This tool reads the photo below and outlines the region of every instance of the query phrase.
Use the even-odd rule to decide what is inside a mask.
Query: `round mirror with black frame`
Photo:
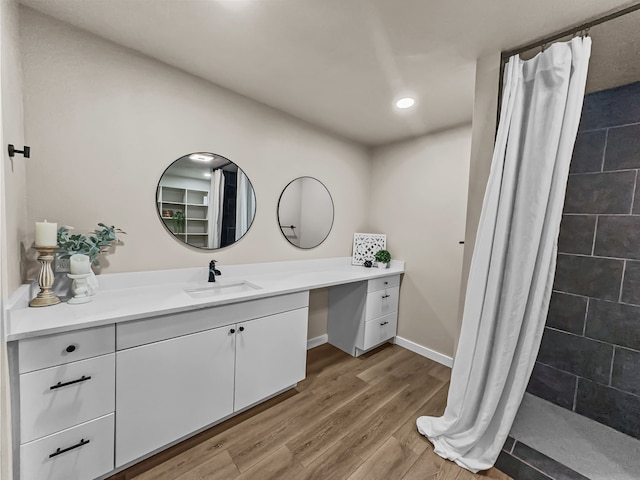
[[[331,230],[334,218],[334,206],[332,198],[326,186],[315,178],[306,176],[294,179],[284,189],[280,196],[278,204],[278,219],[281,231],[284,236],[292,245],[304,249],[314,248],[324,242]]]
[[[174,161],[163,173],[158,183],[156,197],[157,211],[163,225],[176,239],[190,246],[203,249],[217,249],[229,246],[246,234],[254,219],[256,208],[255,192],[246,174],[234,163],[223,156],[206,152],[198,152],[185,155]]]

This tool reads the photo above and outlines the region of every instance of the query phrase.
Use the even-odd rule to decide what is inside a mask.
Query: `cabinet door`
[[[234,364],[235,335],[231,333],[231,326],[214,329],[116,352],[117,381],[116,396],[116,468],[191,433],[228,415],[233,412]]]
[[[236,337],[236,360],[235,411],[239,411],[304,379],[306,372],[306,352],[308,307],[240,323],[238,327]]]

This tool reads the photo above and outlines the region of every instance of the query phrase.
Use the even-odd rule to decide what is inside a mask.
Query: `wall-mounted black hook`
[[[30,147],[28,146],[23,146],[24,150],[17,150],[14,146],[13,144],[8,144],[8,149],[9,157],[14,157],[16,153],[22,154],[26,158],[30,158]]]

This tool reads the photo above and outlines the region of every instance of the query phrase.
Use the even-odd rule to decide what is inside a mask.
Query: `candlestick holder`
[[[36,297],[29,302],[29,307],[39,307],[55,305],[62,301],[53,293],[52,288],[54,281],[54,275],[51,265],[54,259],[54,253],[58,246],[35,246],[35,247],[39,253],[38,260],[40,262],[41,266],[38,279],[40,290]]]
[[[79,274],[67,274],[68,278],[73,279],[72,288],[73,294],[74,294],[73,298],[69,299],[67,303],[70,304],[81,304],[89,302],[93,299],[89,296],[88,279],[91,273]]]

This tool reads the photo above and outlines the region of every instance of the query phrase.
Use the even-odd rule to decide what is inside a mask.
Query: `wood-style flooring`
[[[395,345],[387,344],[358,358],[352,357],[330,345],[326,344],[308,351],[307,377],[294,389],[266,402],[113,476],[108,480],[338,480],[342,479],[357,480],[467,480],[477,478],[507,480],[511,478],[495,469],[475,475],[436,455],[429,441],[417,432],[414,422],[419,415],[441,415],[446,404],[450,369]]]

